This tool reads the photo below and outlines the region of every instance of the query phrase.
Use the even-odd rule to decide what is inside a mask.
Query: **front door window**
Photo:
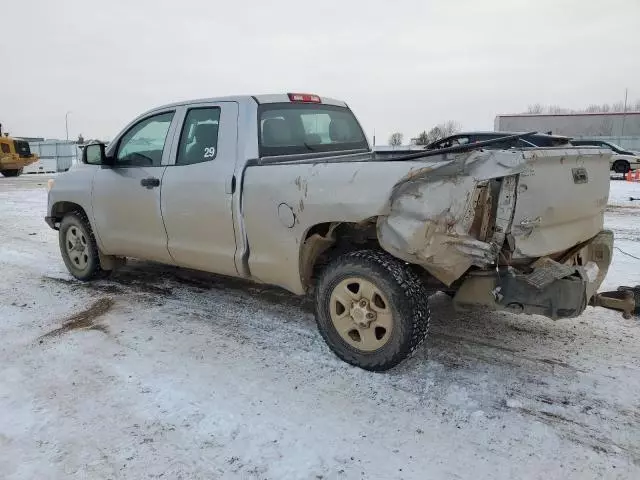
[[[115,161],[115,167],[152,167],[161,166],[162,162],[162,156],[167,135],[173,116],[173,112],[167,112],[146,118],[135,125],[123,136],[119,143]]]

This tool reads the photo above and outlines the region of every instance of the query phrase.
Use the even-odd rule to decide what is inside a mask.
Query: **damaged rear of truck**
[[[517,313],[540,314],[554,319],[578,316],[582,313],[604,279],[611,261],[613,244],[613,233],[603,229],[604,211],[607,204],[609,188],[608,153],[599,150],[566,148],[523,150],[476,150],[450,155],[451,159],[435,167],[427,167],[413,171],[394,186],[390,201],[389,213],[378,218],[377,227],[379,242],[385,250],[410,263],[420,265],[450,289],[456,307],[461,310],[480,307]]]
[[[427,298],[435,289],[449,292],[457,310],[488,309],[523,314],[538,314],[554,319],[577,317],[599,298],[596,294],[612,261],[613,233],[602,228],[609,190],[608,150],[565,147],[499,150],[485,149],[480,145],[452,151],[413,154],[381,161],[366,154],[342,157],[292,160],[264,159],[259,168],[248,168],[245,172],[242,215],[247,241],[246,270],[256,279],[302,293],[315,286],[316,317],[320,332],[334,352],[345,361],[369,370],[387,370],[414,351],[426,335],[429,316]],[[616,308],[632,313],[636,305],[626,292]],[[300,251],[299,261],[290,254]],[[394,345],[394,336],[404,337]],[[277,203],[277,217],[271,212]],[[287,228],[273,228],[275,222]]]
[[[414,351],[426,335],[429,320],[428,295],[438,289],[451,295],[457,310],[479,309],[541,315],[554,319],[578,317],[589,304],[612,307],[630,313],[637,312],[638,290],[626,291],[609,296],[597,294],[612,261],[613,233],[604,229],[604,215],[609,193],[609,150],[567,146],[493,149],[489,144],[517,139],[518,134],[471,144],[395,156],[376,157],[367,146],[355,120],[346,129],[331,118],[327,134],[336,149],[343,136],[355,150],[320,153],[302,139],[296,156],[288,154],[288,148],[259,149],[257,162],[249,164],[242,176],[242,206],[239,210],[242,268],[245,276],[278,285],[300,295],[314,288],[318,328],[329,346],[343,360],[369,370],[387,370]],[[260,104],[258,120],[266,125],[273,108],[279,116],[275,138],[286,139],[288,145],[297,141],[287,128],[298,123],[297,114],[331,113],[323,97],[314,105],[288,105],[284,116],[279,105]],[[333,107],[349,114],[346,106],[336,102]]]

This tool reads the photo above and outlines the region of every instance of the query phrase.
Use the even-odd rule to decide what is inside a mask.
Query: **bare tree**
[[[529,105],[525,113],[532,114],[563,114],[586,113],[593,113],[624,112],[624,102],[620,101],[612,104],[591,104],[585,108],[581,109],[570,109],[555,105],[545,106],[539,103]],[[640,111],[640,99],[627,103],[627,111]]]
[[[402,145],[404,136],[401,132],[396,132],[391,134],[388,141],[390,146],[398,146]]]
[[[535,103],[537,104],[529,105],[526,113],[533,114],[542,114],[544,111],[544,107],[539,103]]]
[[[460,127],[458,123],[450,120],[439,124],[435,126],[428,131],[424,131],[420,133],[417,137],[416,142],[417,145],[426,145],[446,137],[455,133],[458,131]]]
[[[559,106],[560,105],[552,105],[547,108],[548,113],[551,114],[566,114],[573,113],[573,111]]]
[[[426,145],[430,143],[429,139],[429,135],[427,131],[425,130],[418,134],[416,138],[416,145]]]
[[[611,111],[612,107],[611,105],[607,104],[591,104],[590,106],[585,109],[584,108],[584,112],[589,113],[606,113]]]
[[[611,111],[614,112],[623,112],[625,108],[624,102],[620,101],[615,103],[611,106]]]
[[[598,113],[602,112],[602,106],[597,104],[590,104],[585,110],[585,112],[590,113]]]
[[[455,121],[450,120],[442,124],[440,124],[441,129],[445,137],[453,134],[459,131],[460,129],[460,125]]]

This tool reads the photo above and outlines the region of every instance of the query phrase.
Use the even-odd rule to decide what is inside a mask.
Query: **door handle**
[[[160,186],[160,180],[154,177],[150,177],[148,178],[141,179],[140,184],[148,189],[152,189],[152,188]]]

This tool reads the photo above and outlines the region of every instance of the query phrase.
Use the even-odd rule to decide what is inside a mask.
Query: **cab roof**
[[[291,101],[289,92],[280,94],[245,95],[231,96],[227,96],[204,98],[181,101],[167,104],[153,108],[150,111],[160,110],[168,108],[194,104],[222,102],[235,102],[239,103],[254,102],[257,104],[282,103],[306,103],[304,102],[297,102]],[[344,101],[339,100],[328,97],[319,97],[321,101],[320,104],[324,104],[343,107],[348,107]]]

